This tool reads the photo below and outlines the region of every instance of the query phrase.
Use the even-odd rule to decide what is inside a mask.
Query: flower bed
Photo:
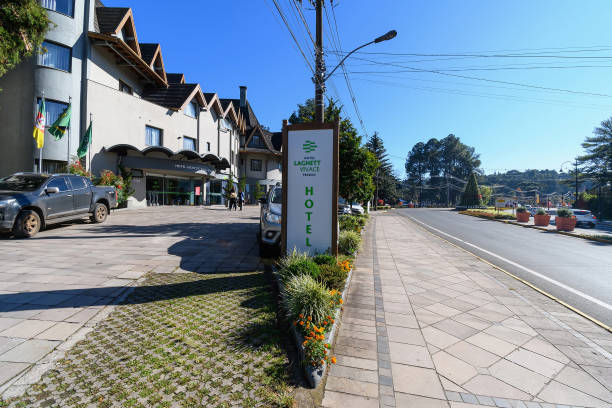
[[[515,216],[510,214],[493,211],[477,210],[467,210],[465,211],[460,211],[459,214],[468,215],[488,219],[499,219],[516,220]]]

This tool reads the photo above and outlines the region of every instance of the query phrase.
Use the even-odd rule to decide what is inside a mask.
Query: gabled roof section
[[[96,7],[95,12],[97,23],[97,27],[100,33],[104,34],[113,35],[122,38],[123,41],[130,46],[136,54],[140,57],[141,53],[138,41],[131,8],[107,7]]]
[[[222,116],[224,115],[224,111],[217,94],[215,93],[206,93],[202,94],[204,95],[207,105],[208,110],[214,109],[217,115]]]
[[[142,58],[156,73],[166,81],[167,81],[161,50],[160,44],[156,43],[141,43],[140,46]]]
[[[271,153],[275,155],[281,155],[280,146],[277,150],[273,142],[274,133],[267,131],[257,124],[252,130],[245,142],[245,146],[241,148],[241,151],[246,152]],[[251,140],[255,135],[259,135],[264,143],[265,148],[259,147],[248,147]],[[281,134],[281,141],[282,139],[282,133],[276,132]]]
[[[175,111],[183,109],[193,98],[197,98],[201,106],[207,106],[200,88],[199,84],[170,84],[167,88],[153,87],[147,87],[143,92],[143,99]]]
[[[185,78],[184,74],[180,73],[166,73],[166,76],[168,83],[177,84],[184,84],[185,82]]]

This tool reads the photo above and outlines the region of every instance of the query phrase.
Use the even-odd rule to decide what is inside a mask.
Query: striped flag
[[[44,145],[44,136],[46,121],[45,114],[46,116],[45,101],[43,97],[41,100],[36,118],[33,136],[37,143],[37,148],[42,149]]]

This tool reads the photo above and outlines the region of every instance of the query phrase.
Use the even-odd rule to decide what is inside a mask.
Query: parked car
[[[117,207],[117,192],[114,187],[93,186],[89,178],[68,174],[57,174],[17,173],[8,177],[0,178],[0,232],[12,232],[15,236],[25,238],[33,236],[48,225],[72,220],[81,219],[89,216],[93,223],[101,223],[105,221],[111,209]]]
[[[361,204],[357,203],[353,203],[351,207],[349,204],[349,211],[351,211],[353,215],[360,215],[364,214],[365,211]]]
[[[585,226],[589,228],[594,228],[597,222],[597,218],[588,210],[573,209],[573,214],[576,218],[576,224],[579,226]]]
[[[551,224],[555,224],[555,220],[557,213],[557,209],[547,209],[546,211],[551,217],[549,223]]]
[[[259,248],[260,256],[265,257],[271,256],[272,254],[280,249],[281,241],[282,200],[282,186],[278,184],[274,188],[269,191],[267,195],[259,200],[261,204],[260,215],[260,226],[258,236]]]

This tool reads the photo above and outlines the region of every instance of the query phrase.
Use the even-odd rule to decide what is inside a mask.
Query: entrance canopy
[[[127,161],[140,161],[145,160],[147,164],[154,164],[161,167],[137,166],[131,166],[134,167],[159,168],[160,169],[184,171],[185,168],[193,168],[193,171],[210,169],[214,174],[214,169],[221,170],[229,168],[230,164],[226,158],[222,158],[210,153],[200,155],[197,151],[187,150],[173,151],[168,148],[160,146],[150,146],[141,150],[132,145],[126,144],[117,144],[109,147],[104,147],[103,151],[117,154],[122,157],[122,164],[128,166]],[[149,153],[161,153],[166,155],[169,159],[164,159],[147,157]],[[129,151],[133,153],[128,155]]]

